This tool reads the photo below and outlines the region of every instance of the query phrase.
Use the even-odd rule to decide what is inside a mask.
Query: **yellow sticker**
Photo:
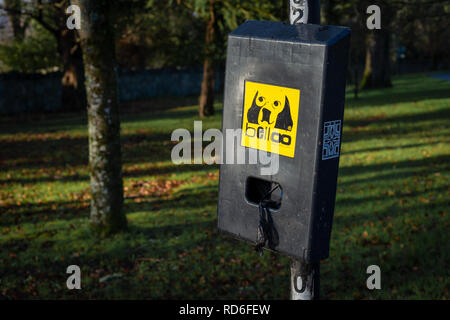
[[[300,90],[278,86],[246,81],[244,95],[244,106],[242,130],[241,145],[247,147],[270,152],[293,158],[294,157],[297,129],[300,98]]]

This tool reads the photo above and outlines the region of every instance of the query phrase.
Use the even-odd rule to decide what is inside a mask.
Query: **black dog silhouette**
[[[278,114],[277,119],[275,124],[275,128],[290,131],[292,130],[293,122],[290,110],[290,106],[288,98],[286,96],[285,100],[285,104],[283,110]]]
[[[247,116],[248,121],[249,123],[258,124],[258,118],[260,111],[262,107],[259,107],[256,102],[257,101],[258,91],[257,91],[253,100],[253,101],[252,105],[248,111]],[[260,97],[261,100],[259,101],[262,101],[262,97]]]

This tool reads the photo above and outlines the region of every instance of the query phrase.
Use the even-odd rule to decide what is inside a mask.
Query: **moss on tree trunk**
[[[80,6],[82,14],[82,27],[80,31],[85,69],[87,98],[88,102],[89,142],[89,161],[92,199],[91,204],[91,221],[96,230],[103,234],[113,233],[127,228],[127,221],[123,209],[123,188],[120,138],[120,125],[118,105],[117,78],[115,67],[115,51],[113,22],[110,15],[113,2],[108,0],[78,0],[72,2]]]

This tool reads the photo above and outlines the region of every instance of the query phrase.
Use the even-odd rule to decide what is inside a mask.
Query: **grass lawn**
[[[0,298],[51,298],[58,299],[99,298],[136,298],[140,299],[183,298],[287,299],[289,291],[289,258],[268,251],[262,258],[249,246],[217,231],[216,222],[218,167],[202,165],[175,165],[171,163],[171,132],[176,128],[193,128],[193,121],[197,119],[197,105],[193,98],[172,98],[129,104],[123,107],[122,128],[124,182],[129,231],[103,240],[91,232],[88,221],[89,211],[88,141],[85,115],[59,114],[4,117],[0,120]],[[392,299],[449,299],[450,225],[449,213],[450,125],[450,82],[415,74],[393,78],[394,88],[362,92],[356,101],[348,91],[336,207],[331,243],[330,258],[321,263],[321,294],[323,299]],[[373,264],[380,265],[382,290],[369,291],[366,287],[366,268]],[[80,265],[82,273],[82,290],[68,290],[66,268],[72,264]],[[203,122],[203,128],[221,128],[221,100],[216,105],[217,115]]]

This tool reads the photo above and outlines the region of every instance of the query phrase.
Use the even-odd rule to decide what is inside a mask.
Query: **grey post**
[[[296,259],[292,259],[291,264],[291,276],[290,280],[291,284],[291,289],[290,296],[291,300],[317,300],[319,297],[319,293],[320,285],[319,281],[320,275],[320,262],[310,263]]]
[[[291,300],[311,300],[319,298],[319,284],[320,262],[312,263],[295,259],[292,259],[291,266],[291,290],[290,294]],[[291,24],[300,24],[307,23],[320,24],[320,0],[289,0],[289,16]]]
[[[320,0],[289,0],[289,10],[290,24],[298,24],[307,23],[316,24],[320,24]]]

